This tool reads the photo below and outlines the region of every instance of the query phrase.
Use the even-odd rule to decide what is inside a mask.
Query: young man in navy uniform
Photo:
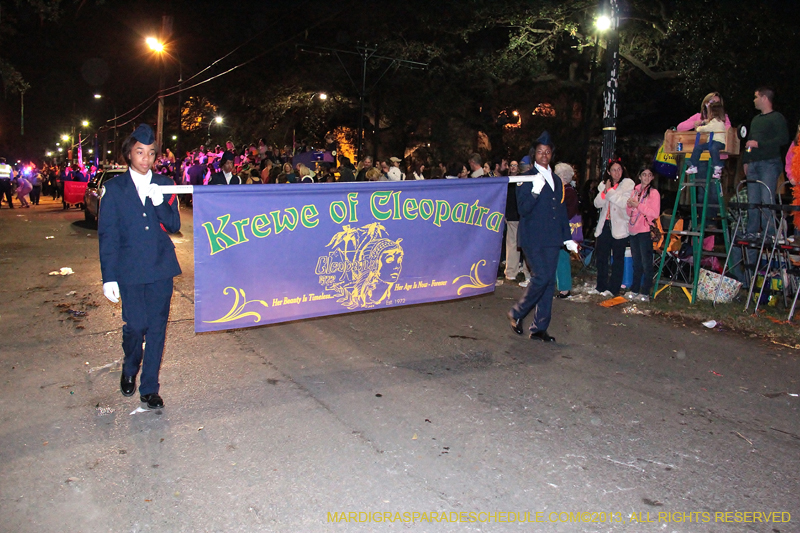
[[[534,181],[519,183],[516,189],[517,206],[520,217],[518,238],[531,271],[530,283],[521,298],[507,315],[514,333],[523,334],[522,321],[535,308],[533,321],[530,326],[530,339],[555,343],[555,339],[546,332],[550,322],[557,264],[560,249],[564,246],[570,251],[577,252],[577,244],[572,239],[564,199],[564,186],[559,177],[553,177],[553,171],[549,165],[554,149],[549,133],[544,131],[530,149],[530,158],[536,162],[525,174],[534,176]]]
[[[142,123],[123,144],[122,152],[129,166],[128,171],[105,183],[102,190],[98,222],[99,249],[104,295],[112,302],[122,301],[123,337],[122,344],[124,355],[120,390],[124,396],[132,396],[136,389],[136,377],[141,367],[140,398],[151,410],[165,406],[159,394],[159,373],[173,288],[173,277],[179,275],[181,271],[169,233],[176,233],[180,228],[180,218],[175,194],[166,199],[159,189],[159,185],[174,185],[170,178],[151,172],[156,156],[155,136],[150,126]]]
[[[241,184],[241,180],[240,177],[232,174],[234,167],[234,161],[235,157],[232,151],[225,151],[221,157],[220,168],[220,172],[211,174],[208,184],[213,185]]]

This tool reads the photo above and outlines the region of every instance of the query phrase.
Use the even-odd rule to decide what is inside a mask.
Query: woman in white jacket
[[[624,258],[629,236],[629,217],[626,211],[627,201],[635,187],[634,181],[627,177],[627,172],[619,159],[609,161],[603,181],[598,185],[598,194],[594,201],[594,206],[600,210],[599,219],[595,232],[596,241],[595,252],[597,271],[597,284],[592,294],[602,294],[607,297],[615,296],[620,292],[624,269]],[[613,261],[609,278],[609,260],[612,256]]]

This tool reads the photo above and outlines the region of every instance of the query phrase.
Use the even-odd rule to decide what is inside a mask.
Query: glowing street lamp
[[[319,94],[320,101],[321,100],[325,100],[329,97],[328,96],[325,92]]]
[[[159,53],[164,51],[164,44],[157,39],[153,37],[148,37],[145,41],[148,46],[152,50]]]
[[[63,134],[61,137],[62,141],[67,142],[70,140],[70,136],[67,134]]]
[[[82,126],[84,127],[88,127],[89,125],[89,121],[85,120],[84,119],[81,123]]]
[[[596,28],[601,32],[608,30],[611,26],[611,19],[607,16],[604,15],[597,18],[595,22]]]
[[[94,94],[94,98],[99,100],[100,99],[102,98],[102,95],[100,94]]]
[[[154,37],[148,37],[145,41],[150,49],[159,55],[160,63],[159,95],[158,102],[157,126],[156,133],[156,150],[159,151],[162,149],[163,141],[164,103],[164,58],[162,54],[166,51],[164,43]]]
[[[617,91],[619,83],[619,70],[620,66],[619,49],[619,0],[607,0],[607,8],[605,12],[609,14],[599,17],[596,23],[599,31],[607,32],[606,44],[606,82],[603,97],[604,106],[603,117],[603,132],[602,161],[607,161],[612,158],[615,150],[618,111],[617,106]]]
[[[222,116],[215,116],[213,120],[209,121],[207,136],[210,143],[210,129],[212,124],[222,124],[224,120]]]

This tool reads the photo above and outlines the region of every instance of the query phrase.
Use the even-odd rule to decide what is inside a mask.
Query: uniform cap
[[[132,134],[131,137],[140,143],[146,145],[151,145],[155,143],[156,139],[153,130],[148,124],[140,124]]]
[[[534,150],[538,146],[543,144],[548,146],[554,149],[554,145],[550,136],[549,132],[545,130],[541,134],[537,140],[533,144]]]

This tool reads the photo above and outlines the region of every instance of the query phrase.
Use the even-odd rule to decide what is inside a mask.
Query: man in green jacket
[[[768,87],[761,87],[755,91],[754,105],[761,113],[752,119],[743,160],[743,169],[748,180],[757,180],[764,183],[747,183],[749,202],[765,204],[774,204],[777,185],[777,181],[782,171],[781,147],[789,143],[789,137],[786,120],[781,114],[773,109],[774,90]],[[763,230],[773,234],[775,228],[768,226],[772,216],[771,209],[762,208],[759,217],[759,209],[748,209],[747,237],[756,239]]]

